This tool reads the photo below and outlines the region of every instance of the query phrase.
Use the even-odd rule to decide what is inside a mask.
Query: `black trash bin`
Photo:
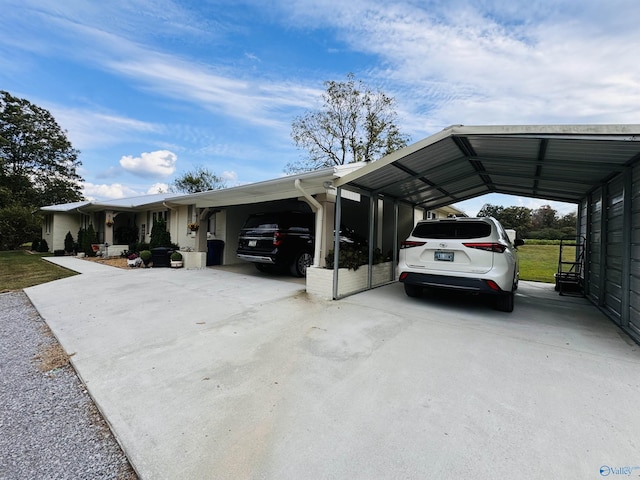
[[[171,248],[165,247],[157,247],[152,249],[151,248],[152,257],[151,262],[152,260],[153,267],[170,267],[170,256],[173,251]]]
[[[218,265],[222,265],[223,252],[224,246],[224,241],[220,240],[208,240],[207,245],[207,259],[206,266]]]

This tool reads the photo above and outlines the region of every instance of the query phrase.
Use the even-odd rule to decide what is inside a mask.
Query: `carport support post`
[[[396,281],[396,269],[395,267],[398,263],[398,239],[399,217],[399,203],[397,199],[394,199],[394,217],[393,221],[394,227],[393,243],[392,262],[391,281]]]
[[[338,299],[338,280],[339,258],[340,238],[341,212],[342,203],[341,198],[342,187],[337,187],[335,212],[334,229],[334,258],[333,281],[333,293],[332,295],[334,300]]]
[[[375,228],[377,223],[376,220],[376,215],[379,197],[377,193],[371,192],[369,199],[369,216],[368,253],[368,266],[367,285],[367,289],[371,289],[373,273],[372,271],[374,246],[374,242]]]

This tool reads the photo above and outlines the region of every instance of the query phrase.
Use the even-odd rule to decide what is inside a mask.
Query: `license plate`
[[[436,251],[435,254],[435,260],[438,261],[446,261],[453,262],[454,260],[454,252],[442,251]]]
[[[251,247],[255,247],[257,244],[257,240],[249,240],[248,242],[248,246]]]

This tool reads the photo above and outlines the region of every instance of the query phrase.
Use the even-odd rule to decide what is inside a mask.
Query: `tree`
[[[550,229],[554,229],[558,227],[558,222],[557,211],[549,205],[544,205],[537,209],[532,212],[532,225],[534,230]]]
[[[374,91],[361,81],[356,81],[351,72],[345,82],[328,81],[324,83],[327,92],[322,95],[324,104],[321,110],[308,112],[293,121],[291,135],[297,147],[308,151],[308,157],[303,160],[287,164],[284,170],[290,173],[297,173],[327,167],[362,161],[371,162],[407,145],[409,136],[401,134],[395,123],[397,114],[394,109],[394,99],[379,91]]]
[[[481,217],[493,217],[499,220],[500,217],[505,207],[489,204],[484,204],[476,216]]]
[[[75,170],[82,165],[78,158],[78,151],[74,149],[65,134],[49,111],[32,104],[28,100],[15,97],[4,91],[0,91],[0,186],[8,189],[14,194],[15,202],[25,206],[41,207],[47,204],[77,201],[83,199],[80,183],[82,179]]]
[[[15,97],[4,91],[0,91],[0,226],[0,248],[15,248],[34,236],[35,232],[39,232],[40,219],[31,212],[44,205],[77,201],[82,199],[80,182],[81,178],[75,171],[82,164],[77,159],[78,151],[73,149],[65,134],[48,111],[30,103],[29,101]]]
[[[517,231],[518,238],[522,238],[526,236],[531,229],[531,209],[524,207],[519,207],[513,206],[505,208],[505,207],[489,204],[485,204],[478,213],[477,217],[493,217],[499,221],[505,229],[513,229]]]
[[[18,205],[11,205],[4,208],[0,208],[0,250],[10,250],[19,248],[21,244],[35,238],[39,238],[41,232],[39,219],[33,215],[29,208]]]
[[[193,171],[187,172],[174,180],[171,186],[171,191],[176,192],[180,192],[189,194],[226,188],[225,182],[223,178],[218,176],[213,172],[201,166],[197,166]]]
[[[503,209],[499,219],[504,228],[517,230],[516,231],[518,238],[525,238],[531,229],[531,208],[511,206]]]

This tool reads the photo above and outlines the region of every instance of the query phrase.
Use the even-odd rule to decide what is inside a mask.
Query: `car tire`
[[[407,296],[412,297],[418,297],[420,292],[421,288],[415,285],[411,284],[404,283],[404,289]]]
[[[514,299],[515,295],[513,291],[506,294],[499,295],[496,299],[495,308],[500,311],[507,312],[513,312],[514,308]]]
[[[297,254],[294,258],[294,260],[290,267],[290,271],[293,276],[300,277],[305,277],[307,268],[309,266],[313,263],[313,257],[311,253],[304,251]]]

